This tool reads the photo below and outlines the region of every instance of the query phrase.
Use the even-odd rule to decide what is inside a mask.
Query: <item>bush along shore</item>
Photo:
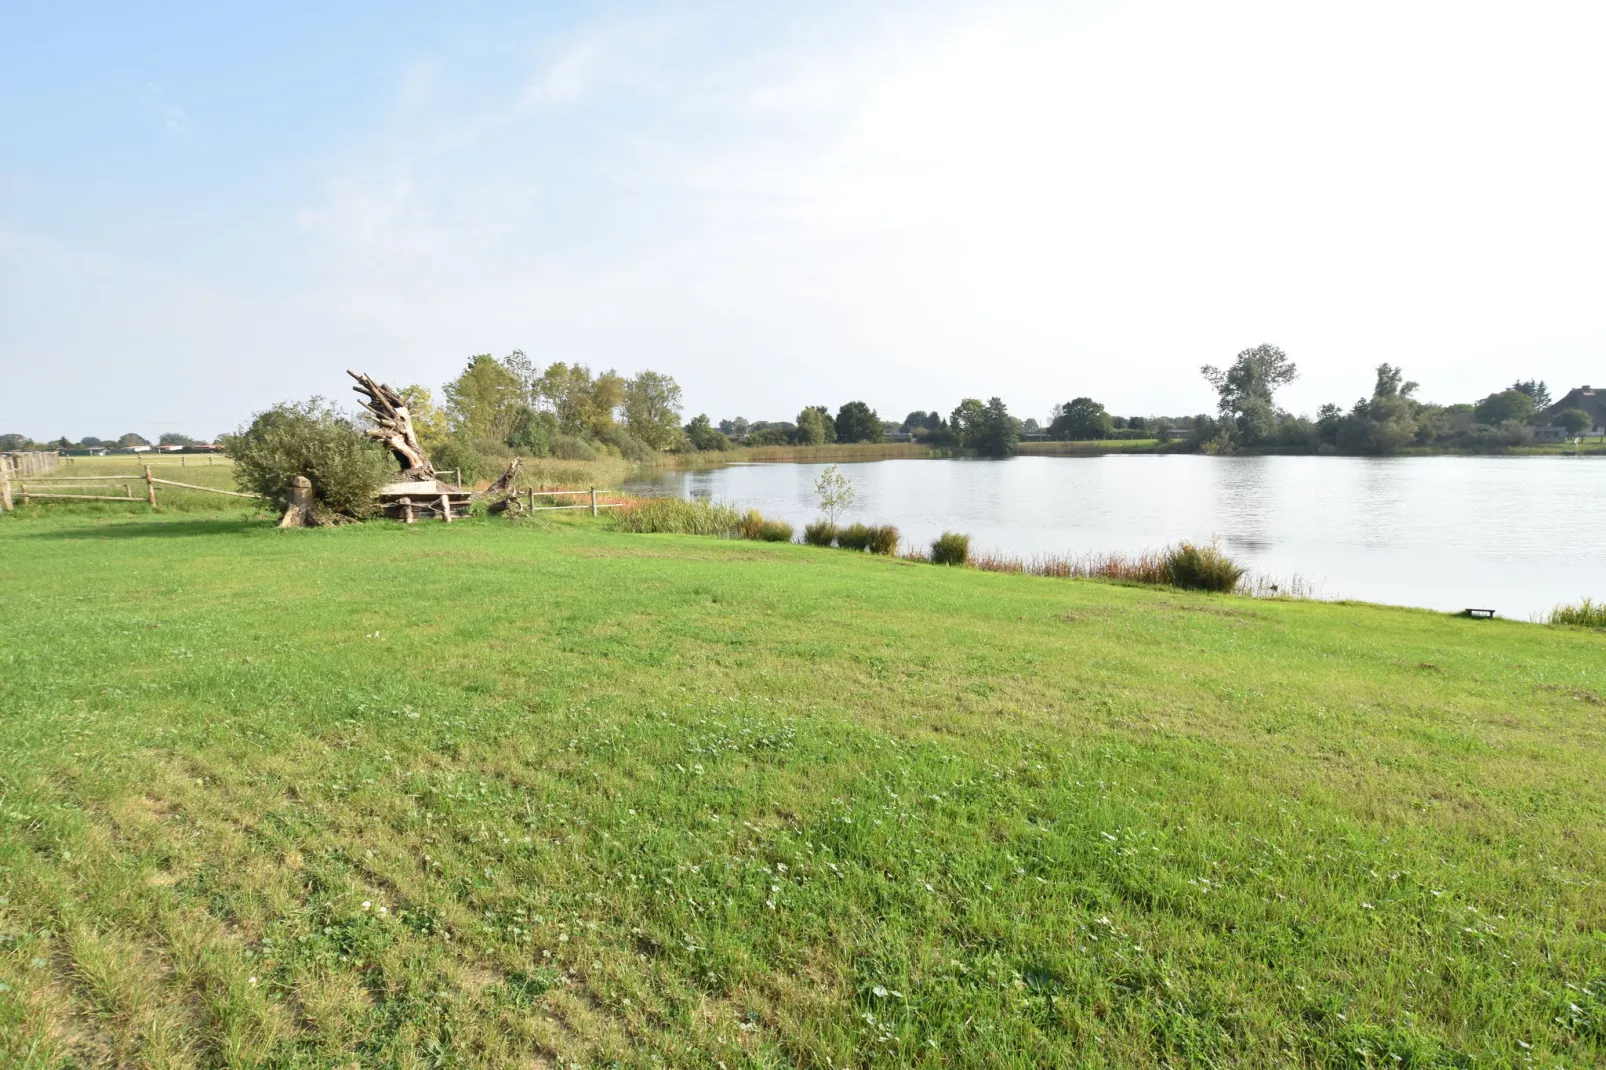
[[[1300,583],[1278,584],[1252,576],[1214,543],[1202,545],[1184,541],[1166,549],[1132,556],[1114,554],[1016,556],[996,553],[972,554],[969,535],[946,531],[927,547],[907,548],[900,557],[909,561],[1065,579],[1093,579],[1166,586],[1209,592],[1230,592],[1262,596],[1309,596]],[[792,542],[793,530],[788,523],[766,519],[756,510],[738,511],[735,507],[703,501],[651,497],[629,505],[617,512],[614,523],[618,530],[639,533],[689,534],[779,542]],[[807,524],[800,539],[805,545],[897,556],[901,537],[897,527],[857,523],[841,526],[824,519]]]

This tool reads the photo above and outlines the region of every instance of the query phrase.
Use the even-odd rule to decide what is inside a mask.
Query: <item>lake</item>
[[[857,489],[857,502],[843,520],[896,524],[909,544],[925,544],[946,529],[969,533],[975,550],[1035,553],[1135,552],[1176,542],[1219,537],[1225,549],[1256,572],[1285,580],[1296,576],[1325,598],[1349,598],[1454,611],[1473,606],[1495,608],[1501,616],[1523,619],[1583,596],[1606,597],[1606,463],[1585,457],[1215,457],[1196,455],[1108,455],[1078,458],[888,460],[840,465]],[[661,471],[632,489],[727,502],[790,521],[798,527],[820,516],[813,489],[823,464],[738,464],[706,470]]]

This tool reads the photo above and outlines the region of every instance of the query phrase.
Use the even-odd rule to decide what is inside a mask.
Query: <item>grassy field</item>
[[[1587,1066],[1606,1060],[1606,635],[1367,606],[1239,599],[925,566],[825,549],[609,532],[589,518],[285,531],[239,518],[16,516],[0,525],[0,1066],[703,1066]]]

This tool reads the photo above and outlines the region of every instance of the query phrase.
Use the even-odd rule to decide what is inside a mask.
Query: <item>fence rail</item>
[[[28,481],[17,479],[17,496],[23,505],[32,504],[32,499],[117,501],[136,502],[141,500],[132,493],[132,484],[119,476],[45,476]],[[163,479],[155,477],[149,464],[143,466],[143,479],[146,486],[145,502],[153,509],[157,506],[157,486],[162,485],[213,494],[259,500],[268,500],[265,496]],[[17,472],[9,464],[15,455],[0,455],[0,511],[14,510],[13,483]],[[116,496],[69,493],[57,488],[64,486],[69,489],[87,489],[96,486],[124,486],[125,496]],[[41,486],[52,488],[47,490],[35,489]]]
[[[585,509],[589,509],[594,517],[600,509],[619,508],[625,503],[598,502],[595,486],[584,490],[543,490],[525,489],[526,507],[527,512]],[[534,505],[536,497],[555,497],[567,495],[586,495],[590,494],[589,504],[538,506]]]

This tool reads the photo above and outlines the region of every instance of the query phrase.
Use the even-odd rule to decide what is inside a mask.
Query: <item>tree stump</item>
[[[302,474],[291,479],[287,509],[278,525],[279,528],[307,527],[321,526],[315,514],[315,501],[311,480]]]

